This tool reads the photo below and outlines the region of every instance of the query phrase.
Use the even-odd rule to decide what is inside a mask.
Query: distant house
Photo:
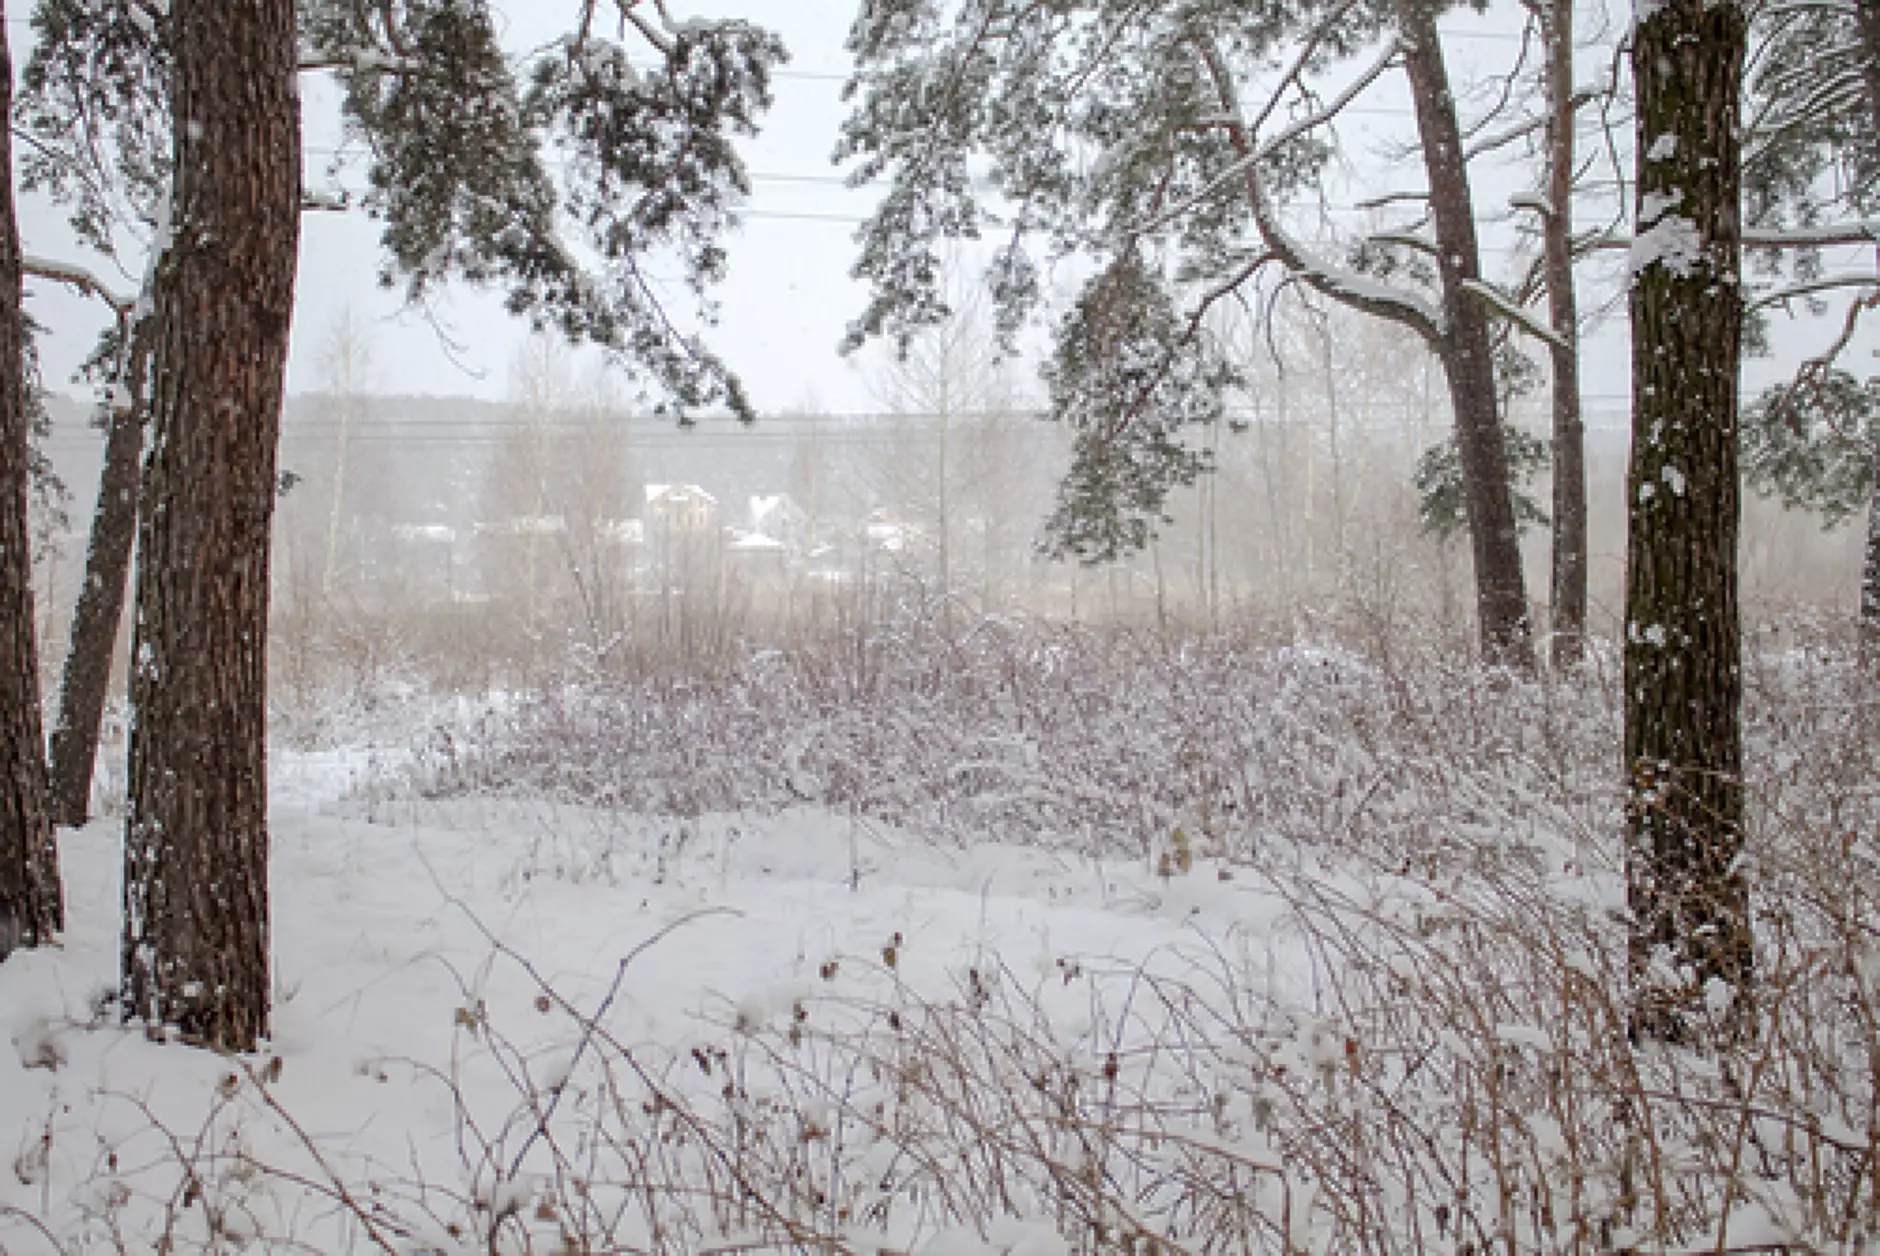
[[[560,535],[568,531],[565,517],[559,515],[545,516],[518,516],[503,520],[477,523],[473,529],[478,536],[502,537],[523,537]]]
[[[723,569],[723,540],[717,522],[718,500],[696,484],[649,484],[645,486],[641,537],[644,546],[636,565],[641,582],[647,582],[669,601],[674,595],[697,597],[702,590],[718,587]]]
[[[597,530],[597,540],[602,544],[631,549],[644,546],[646,541],[644,521],[640,519],[602,520]]]
[[[457,538],[456,530],[448,525],[438,524],[417,524],[403,523],[394,525],[393,532],[396,539],[401,542],[417,544],[453,544]]]
[[[691,484],[646,484],[643,519],[648,529],[680,532],[702,532],[714,527],[718,504],[717,499],[701,487]]]
[[[806,553],[812,546],[810,515],[787,494],[751,496],[748,500],[749,518],[748,534],[776,541],[794,557]]]
[[[898,555],[914,549],[923,538],[918,528],[895,517],[885,509],[875,509],[863,521],[861,533],[865,548],[874,552]]]

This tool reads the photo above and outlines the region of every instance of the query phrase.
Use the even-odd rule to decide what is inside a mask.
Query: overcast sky
[[[854,0],[813,0],[744,6],[785,38],[793,59],[776,80],[776,105],[747,151],[755,189],[741,228],[730,241],[730,278],[718,291],[724,317],[713,343],[745,378],[761,411],[813,403],[837,413],[878,408],[865,371],[835,353],[845,325],[862,306],[863,292],[849,277],[855,225],[872,203],[871,193],[846,190],[829,160],[844,110],[838,95],[848,64],[842,47]],[[377,230],[362,214],[310,213],[304,219],[299,295],[288,386],[296,392],[322,389],[320,346],[348,308],[370,337],[373,390],[505,398],[509,391],[509,363],[525,331],[492,296],[458,289],[438,303],[439,328],[403,308],[399,293],[376,288]],[[1400,150],[1410,135],[1401,83],[1390,78],[1364,99],[1340,129],[1346,155],[1331,197],[1332,217],[1348,216],[1362,189],[1421,183],[1411,154]],[[73,295],[35,283],[33,309],[53,332],[43,348],[48,380],[58,386],[89,348],[99,322],[96,311]],[[1466,106],[1469,85],[1518,51],[1517,25],[1510,13],[1480,17],[1466,10],[1449,21],[1452,67]],[[336,95],[329,83],[311,77],[304,87],[309,186],[328,186],[327,164],[338,137]],[[1623,321],[1615,318],[1587,343],[1587,392],[1621,407],[1627,371]],[[519,48],[539,44],[564,30],[574,0],[509,0],[510,44]],[[20,206],[25,249],[54,257],[72,251],[59,210],[29,197]],[[1518,186],[1487,172],[1477,180],[1478,210],[1490,216]],[[1606,74],[1610,51],[1589,48],[1580,55],[1582,80]],[[1611,27],[1605,4],[1582,5],[1581,31]],[[1583,309],[1598,301],[1601,277],[1589,267]],[[1491,247],[1485,263],[1491,274],[1506,274],[1508,261]],[[7,19],[9,35],[19,41],[27,32],[18,11]],[[681,11],[726,12],[722,4],[677,5]],[[358,187],[362,177],[356,168],[339,180]],[[1785,343],[1807,344],[1818,326]]]

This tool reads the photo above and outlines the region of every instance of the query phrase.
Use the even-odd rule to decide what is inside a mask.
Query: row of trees
[[[1075,448],[1051,527],[1065,554],[1108,558],[1149,542],[1172,490],[1206,473],[1225,394],[1242,380],[1212,315],[1230,302],[1258,311],[1299,288],[1411,331],[1440,364],[1449,395],[1483,653],[1517,669],[1536,665],[1497,367],[1518,337],[1543,345],[1553,369],[1553,657],[1569,665],[1582,649],[1587,571],[1576,264],[1607,249],[1627,248],[1635,400],[1626,635],[1626,735],[1635,953],[1643,1028],[1677,1036],[1707,982],[1748,983],[1747,893],[1736,867],[1742,809],[1736,602],[1737,428],[1745,242],[1767,245],[1795,280],[1762,304],[1831,287],[1817,250],[1874,232],[1857,219],[1874,192],[1880,0],[1836,0],[1770,15],[1753,64],[1744,5],[1674,0],[1649,6],[1630,35],[1631,83],[1578,84],[1568,0],[1528,0],[1529,31],[1545,54],[1506,73],[1491,114],[1464,122],[1445,57],[1439,0],[1097,0],[1039,5],[1002,0],[869,0],[852,27],[852,112],[836,155],[889,190],[862,233],[856,271],[873,289],[848,344],[884,336],[905,351],[950,315],[942,259],[954,240],[999,230],[988,280],[1005,345],[1044,309],[1046,264],[1070,257],[1092,274],[1061,320],[1044,379]],[[127,218],[151,231],[148,279],[98,358],[132,420],[147,408],[151,447],[140,487],[124,959],[126,1013],[224,1047],[250,1046],[267,1026],[263,716],[268,529],[301,185],[294,75],[322,67],[342,78],[347,125],[370,152],[368,207],[386,221],[384,275],[417,301],[451,278],[501,287],[517,314],[612,350],[680,408],[717,404],[749,417],[736,376],[666,314],[641,259],[667,251],[700,298],[725,265],[718,237],[746,183],[732,144],[766,104],[777,41],[743,22],[672,24],[659,0],[612,0],[613,40],[595,3],[578,4],[564,40],[514,63],[481,0],[173,0],[40,0],[24,111],[28,179],[69,200],[80,235],[110,253]],[[59,927],[32,664],[30,586],[0,585],[25,634],[8,644],[0,850],[0,928],[30,943]],[[1406,216],[1334,253],[1294,232],[1286,203],[1322,185],[1342,113],[1393,74],[1408,89],[1424,184],[1380,199]],[[1527,273],[1504,285],[1487,276],[1473,178],[1479,163],[1531,149],[1535,257]],[[1579,232],[1581,118],[1632,109],[1631,205],[1600,201],[1615,226]],[[7,417],[7,516],[16,513],[21,421]],[[1780,404],[1809,405],[1846,336]],[[61,742],[83,743],[93,712],[60,716]],[[559,185],[541,154],[551,141],[575,150]],[[0,553],[24,569],[24,531],[7,522]],[[660,67],[648,76],[628,63],[629,38]],[[18,352],[0,338],[0,373],[16,378]],[[81,271],[52,276],[104,291]]]
[[[1880,5],[1865,0],[1775,9],[1763,24],[1753,73],[1746,6],[1677,0],[1642,7],[1629,40],[1631,83],[1578,84],[1568,0],[1529,0],[1529,33],[1544,55],[1503,75],[1491,113],[1464,126],[1445,61],[1438,0],[1025,5],[996,0],[877,0],[852,28],[854,108],[839,153],[891,189],[865,229],[857,271],[873,292],[850,337],[907,340],[949,314],[935,262],[951,238],[998,232],[987,277],[1008,328],[1038,309],[1047,259],[1093,258],[1097,269],[1060,325],[1051,375],[1053,413],[1075,431],[1076,457],[1053,522],[1065,549],[1099,558],[1147,540],[1171,491],[1207,468],[1187,429],[1220,421],[1218,394],[1236,378],[1208,313],[1224,301],[1268,306],[1298,287],[1414,331],[1441,364],[1448,383],[1484,654],[1518,668],[1534,664],[1496,362],[1514,333],[1547,346],[1554,392],[1554,658],[1570,663],[1582,648],[1587,580],[1583,432],[1578,399],[1576,263],[1608,249],[1625,248],[1635,372],[1625,639],[1625,745],[1636,1005],[1644,1032],[1687,1034],[1708,983],[1747,988],[1750,950],[1747,892],[1738,864],[1743,816],[1737,585],[1739,363],[1748,303],[1740,252],[1755,243],[1795,281],[1758,298],[1762,308],[1843,283],[1875,291],[1874,275],[1824,276],[1819,248],[1875,235],[1859,216],[1873,198],[1880,88]],[[1339,116],[1374,83],[1399,72],[1411,99],[1425,181],[1373,203],[1409,206],[1403,223],[1353,239],[1339,258],[1291,231],[1285,202],[1322,186]],[[1526,145],[1537,159],[1517,207],[1538,219],[1539,257],[1512,284],[1485,276],[1472,172]],[[1574,207],[1584,200],[1575,131],[1589,108],[1632,112],[1631,205],[1604,202],[1612,227],[1576,232]]]
[[[669,312],[641,268],[652,254],[671,260],[701,302],[724,266],[718,238],[748,184],[733,145],[769,104],[769,70],[784,54],[774,37],[741,21],[672,23],[662,4],[616,0],[617,39],[595,3],[573,4],[566,37],[518,66],[502,50],[490,8],[461,0],[173,0],[39,0],[23,102],[7,111],[31,146],[23,177],[71,205],[74,231],[98,253],[118,258],[131,237],[147,248],[144,291],[125,301],[79,266],[41,266],[40,274],[106,296],[124,315],[96,360],[129,422],[148,425],[148,450],[140,477],[108,463],[104,506],[123,505],[108,477],[135,484],[136,562],[121,993],[125,1016],[221,1049],[250,1049],[267,1031],[269,1004],[265,695],[270,523],[300,214],[318,205],[303,192],[297,76],[326,70],[342,81],[346,127],[370,152],[366,207],[385,223],[383,280],[403,283],[414,302],[451,279],[499,288],[516,314],[608,350],[677,411],[715,404],[749,417],[737,377]],[[0,548],[6,630],[0,740],[0,950],[47,941],[62,925],[38,698],[24,520],[18,247],[9,167],[0,232],[0,411],[6,509]],[[116,614],[80,615],[102,638],[77,644],[73,656],[110,647]],[[75,740],[95,748],[98,710],[73,715]],[[628,39],[650,52],[658,68],[647,74],[628,64]],[[552,143],[575,153],[558,180],[543,155]],[[59,776],[89,783],[90,757]]]

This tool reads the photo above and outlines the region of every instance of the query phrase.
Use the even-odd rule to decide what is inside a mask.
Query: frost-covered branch
[[[1368,242],[1403,247],[1434,257],[1438,255],[1439,249],[1435,242],[1423,236],[1408,231],[1385,231],[1371,234],[1365,238]]]
[[[1541,322],[1525,308],[1491,284],[1478,280],[1464,280],[1462,286],[1464,290],[1483,301],[1494,311],[1532,336],[1565,351],[1571,351],[1572,346],[1554,329]]]
[[[423,68],[412,59],[369,47],[362,47],[354,51],[338,52],[303,49],[298,68],[305,73],[341,70],[362,73],[418,73]]]
[[[1465,150],[1465,158],[1472,160],[1505,147],[1546,128],[1549,120],[1545,115],[1537,115],[1475,140]],[[1572,103],[1575,110],[1611,92],[1610,85],[1582,87],[1573,94]]]
[[[1373,63],[1326,106],[1290,123],[1275,136],[1260,143],[1221,171],[1196,193],[1128,231],[1131,236],[1149,235],[1167,226],[1213,198],[1224,188],[1308,133],[1331,123],[1365,90],[1392,67],[1400,47],[1394,38]],[[1250,135],[1256,132],[1262,120],[1269,115],[1283,87],[1274,93],[1261,117],[1251,124]],[[1232,114],[1223,114],[1216,124],[1231,128],[1237,124]]]
[[[1777,249],[1812,248],[1843,245],[1880,244],[1880,218],[1814,227],[1772,228],[1745,227],[1742,244],[1747,248],[1773,248]]]
[[[350,198],[345,190],[333,191],[307,189],[302,192],[301,207],[304,212],[344,212],[351,208]]]
[[[1770,308],[1801,298],[1826,292],[1855,288],[1873,288],[1880,284],[1880,277],[1873,274],[1829,276],[1779,289],[1762,295],[1746,305],[1746,312]]]
[[[1812,227],[1776,228],[1745,227],[1742,232],[1742,247],[1761,249],[1793,249],[1880,244],[1880,218]],[[1635,241],[1632,236],[1614,231],[1603,233],[1587,242],[1586,251],[1628,251]]]
[[[1286,230],[1275,210],[1258,169],[1256,141],[1242,111],[1229,70],[1217,47],[1203,42],[1197,46],[1227,120],[1230,139],[1242,159],[1236,165],[1245,183],[1250,208],[1269,251],[1289,270],[1322,294],[1358,309],[1408,327],[1430,343],[1442,341],[1446,322],[1440,310],[1424,299],[1334,265],[1315,254]],[[1393,39],[1386,53],[1393,60],[1400,45]],[[1372,63],[1373,77],[1383,72],[1384,60]]]
[[[22,259],[22,270],[25,275],[64,285],[103,302],[121,319],[128,316],[134,308],[135,298],[127,297],[112,288],[91,270],[78,264],[63,262],[32,255],[24,255]]]

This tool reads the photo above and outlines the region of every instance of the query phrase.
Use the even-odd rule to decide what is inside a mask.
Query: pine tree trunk
[[[1861,585],[1860,617],[1862,645],[1871,654],[1880,655],[1880,442],[1876,442]]]
[[[1707,986],[1719,981],[1741,1010],[1753,966],[1747,883],[1739,866],[1743,810],[1737,558],[1740,507],[1736,431],[1740,337],[1740,82],[1747,40],[1744,9],[1730,0],[1665,0],[1638,21],[1632,58],[1637,100],[1638,220],[1631,293],[1634,411],[1630,475],[1624,697],[1632,999],[1637,1030],[1672,1041],[1701,1037]]]
[[[1880,142],[1880,0],[1856,0],[1855,11],[1863,51],[1862,72],[1868,99],[1868,106],[1873,115],[1875,142]]]
[[[1486,306],[1465,287],[1480,277],[1479,251],[1466,160],[1433,9],[1423,0],[1399,0],[1397,8],[1405,46],[1405,71],[1410,82],[1429,187],[1447,332],[1442,354],[1454,414],[1475,569],[1480,635],[1486,657],[1523,668],[1533,666],[1531,631],[1505,445],[1498,405]]]
[[[157,287],[158,330],[151,441],[139,518],[123,943],[125,1013],[221,1050],[250,1050],[267,1031],[269,1008],[268,836],[266,822],[265,692],[270,523],[275,500],[276,458],[298,239],[300,149],[294,0],[173,0],[175,178],[172,239]]]
[[[139,468],[146,411],[143,382],[152,324],[146,319],[136,327],[123,383],[130,393],[130,404],[112,409],[98,496],[92,521],[84,580],[73,614],[69,648],[62,675],[58,715],[52,732],[50,773],[52,817],[56,824],[77,827],[88,821],[91,786],[125,598],[132,551],[136,533]]]
[[[1880,443],[1876,443],[1874,459],[1874,480],[1869,508],[1868,530],[1862,572],[1860,619],[1862,645],[1870,651],[1880,652]],[[1863,52],[1863,71],[1868,106],[1873,115],[1873,137],[1880,144],[1880,0],[1857,0],[1856,11]]]
[[[1541,15],[1548,45],[1549,167],[1548,206],[1542,229],[1550,324],[1565,344],[1551,346],[1552,388],[1552,520],[1551,613],[1552,661],[1557,668],[1569,667],[1583,659],[1588,596],[1588,549],[1584,429],[1580,395],[1577,306],[1571,253],[1573,174],[1575,161],[1572,0],[1554,0]]]
[[[43,944],[64,924],[55,842],[47,805],[28,517],[28,420],[24,394],[20,250],[13,192],[10,132],[0,127],[0,172],[6,179],[0,190],[0,960],[18,947]],[[0,27],[0,116],[11,116],[12,67],[3,31]],[[6,17],[4,0],[0,0],[0,24]]]

